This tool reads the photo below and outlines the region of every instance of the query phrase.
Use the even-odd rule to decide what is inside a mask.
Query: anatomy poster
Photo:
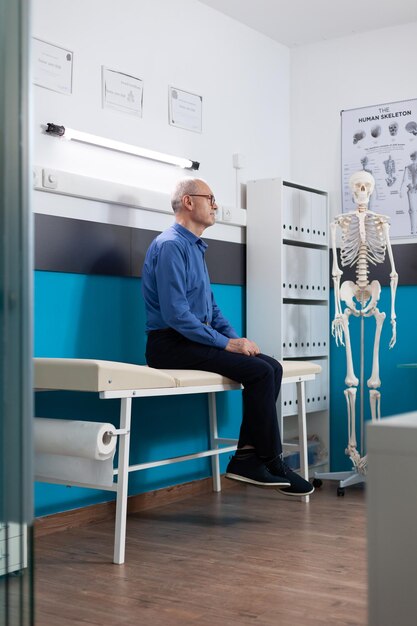
[[[375,189],[371,197],[369,210],[389,216],[391,225],[390,232],[391,238],[417,237],[417,99],[341,111],[342,124],[342,203],[344,212],[352,211],[355,207],[349,187],[349,177],[355,172],[363,169],[371,173],[375,179]]]

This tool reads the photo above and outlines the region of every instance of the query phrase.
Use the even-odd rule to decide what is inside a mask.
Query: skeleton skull
[[[389,125],[389,132],[391,136],[395,136],[397,134],[398,130],[398,124],[395,122],[393,122],[393,123]]]
[[[381,126],[377,125],[371,129],[371,133],[372,137],[377,138],[380,136],[381,132]]]
[[[368,172],[364,170],[353,173],[349,180],[349,185],[354,198],[359,207],[368,207],[369,199],[375,187],[375,181],[373,176]]]

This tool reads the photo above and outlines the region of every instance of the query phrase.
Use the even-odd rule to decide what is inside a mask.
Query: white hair
[[[198,193],[199,189],[198,184],[200,182],[205,182],[198,178],[186,178],[178,181],[175,186],[172,192],[171,197],[171,205],[173,209],[174,213],[181,209],[182,203],[182,199],[185,195],[190,194]]]

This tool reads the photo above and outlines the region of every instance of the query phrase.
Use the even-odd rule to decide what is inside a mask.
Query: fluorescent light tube
[[[61,126],[49,122],[45,132],[53,136],[62,137],[66,139],[97,146],[112,150],[129,154],[178,166],[185,169],[198,170],[200,163],[189,159],[166,154],[129,144],[79,131]]]

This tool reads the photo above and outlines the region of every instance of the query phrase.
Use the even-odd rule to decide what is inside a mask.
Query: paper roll
[[[111,487],[113,484],[113,459],[99,460],[52,454],[36,453],[34,461],[35,476],[35,480],[39,481],[69,485],[84,485],[90,487],[95,486],[96,488],[105,487]]]
[[[117,442],[117,436],[110,436],[116,430],[112,424],[83,421],[39,418],[35,418],[34,431],[35,454],[49,454],[84,458],[101,461],[114,457]]]

